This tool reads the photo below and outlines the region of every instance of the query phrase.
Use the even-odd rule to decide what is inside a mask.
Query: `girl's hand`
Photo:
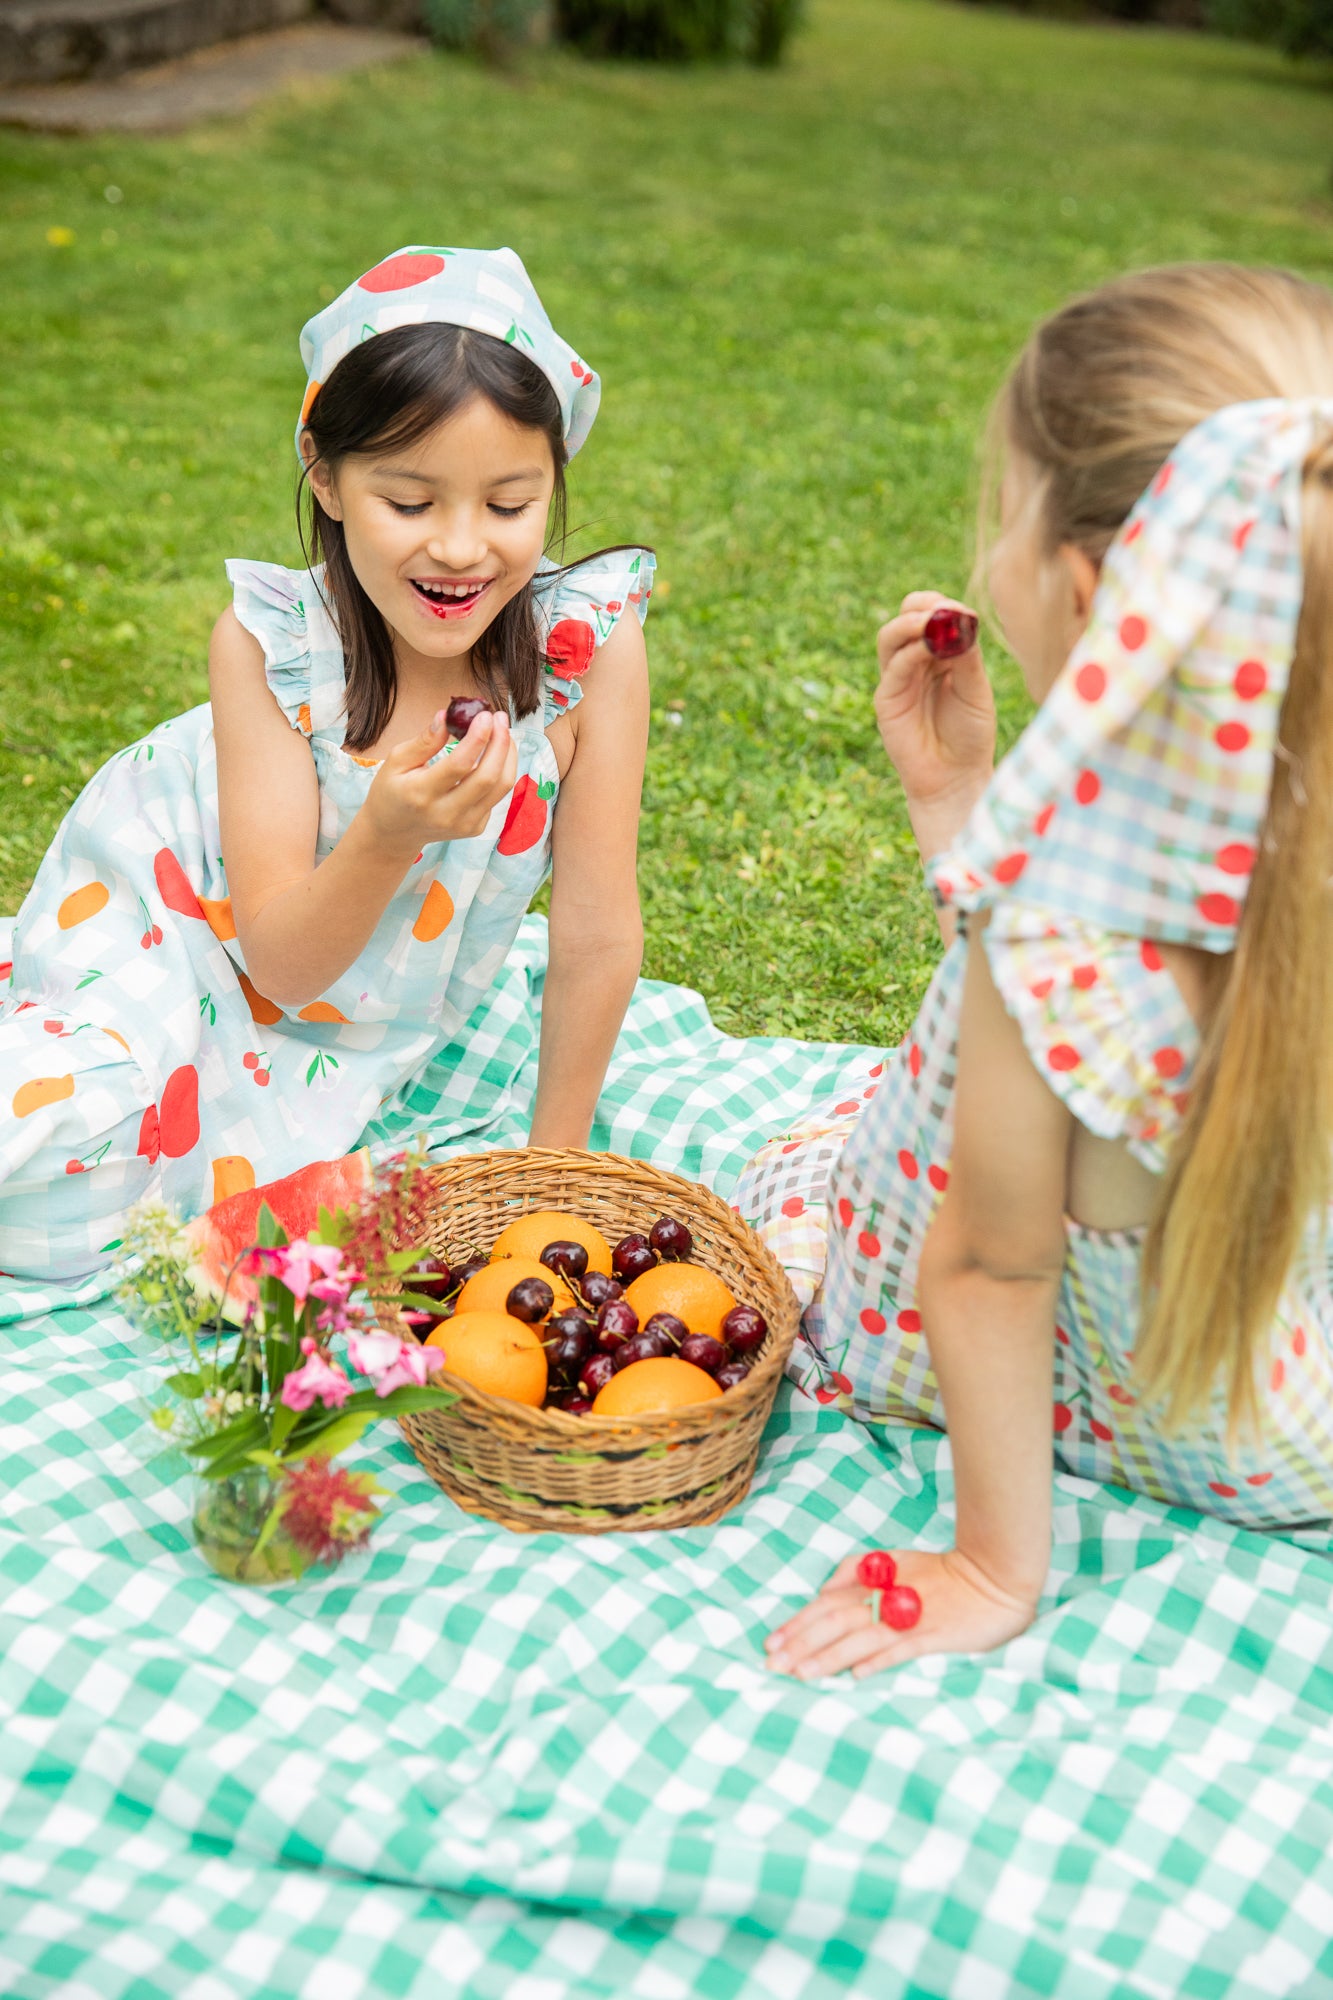
[[[495,805],[513,789],[517,773],[517,755],[506,715],[489,711],[476,717],[453,753],[432,765],[428,762],[448,741],[443,709],[424,732],[388,753],[373,782],[362,810],[375,843],[387,851],[417,849],[432,842],[471,838],[483,832]]]
[[[941,849],[956,837],[993,770],[996,734],[995,703],[978,645],[954,659],[935,660],[921,638],[929,614],[940,605],[956,602],[933,591],[906,595],[899,615],[882,627],[878,635],[880,678],[875,697],[876,716],[883,744],[903,784],[912,821],[924,857]]]
[[[769,1668],[805,1680],[850,1670],[857,1679],[926,1654],[987,1652],[1026,1630],[1036,1615],[1038,1599],[1017,1595],[994,1582],[960,1550],[938,1554],[913,1551],[895,1552],[899,1583],[910,1585],[922,1599],[919,1623],[902,1633],[880,1623],[866,1601],[872,1594],[856,1578],[858,1556],[850,1556],[836,1570],[813,1601],[770,1636],[766,1643]]]

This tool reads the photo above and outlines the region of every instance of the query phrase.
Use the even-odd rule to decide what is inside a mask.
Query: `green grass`
[[[812,25],[779,73],[594,67],[544,52],[508,81],[455,58],[424,57],[171,140],[0,138],[0,905],[15,907],[58,820],[83,780],[112,749],[203,695],[206,634],[225,598],[224,556],[293,560],[291,428],[302,385],[295,340],[302,320],[354,274],[405,241],[511,244],[521,251],[558,326],[604,373],[604,412],[572,480],[579,546],[641,537],[657,546],[665,585],[648,623],[655,692],[642,873],[651,974],[701,985],[728,1027],[883,1041],[902,1032],[935,957],[934,934],[896,784],[880,753],[869,708],[875,623],[908,587],[961,588],[969,566],[971,457],[984,407],[1034,316],[1123,267],[1188,256],[1282,262],[1333,279],[1328,92],[1263,51],[1184,35],[1065,24],[910,0],[812,0]],[[1007,734],[1024,716],[1013,671],[995,656]]]

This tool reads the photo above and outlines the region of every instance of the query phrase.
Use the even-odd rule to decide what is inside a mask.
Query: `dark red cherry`
[[[550,1372],[555,1380],[573,1386],[592,1344],[589,1330],[573,1330],[545,1343]]]
[[[744,1381],[750,1372],[750,1362],[740,1359],[734,1359],[724,1363],[716,1372],[715,1379],[723,1390],[730,1390]]]
[[[466,1284],[468,1280],[479,1272],[489,1267],[490,1259],[484,1255],[476,1255],[471,1257],[463,1264],[455,1269],[453,1274],[456,1281],[460,1286]]]
[[[656,1266],[657,1260],[644,1234],[632,1233],[621,1239],[614,1248],[612,1257],[614,1273],[626,1285]]]
[[[578,1279],[586,1272],[588,1263],[588,1252],[582,1244],[566,1240],[558,1240],[549,1244],[541,1251],[539,1261],[548,1268],[567,1278]]]
[[[868,1589],[887,1589],[895,1584],[897,1573],[897,1565],[891,1553],[885,1550],[871,1550],[861,1557],[857,1566],[856,1575],[858,1583]]]
[[[449,702],[445,717],[446,731],[449,736],[461,739],[478,715],[488,712],[489,704],[477,697],[456,696]]]
[[[593,1399],[612,1377],[615,1371],[615,1365],[612,1354],[598,1351],[590,1355],[580,1368],[577,1384],[578,1391]]]
[[[689,1335],[689,1328],[679,1317],[669,1312],[662,1311],[652,1314],[644,1324],[644,1330],[659,1332],[667,1338],[671,1351],[679,1346]]]
[[[550,1352],[550,1342],[578,1334],[585,1342],[585,1352],[590,1351],[595,1341],[596,1329],[592,1321],[584,1314],[575,1310],[568,1310],[557,1315],[550,1320],[543,1332],[543,1342]]]
[[[606,1351],[613,1352],[627,1339],[637,1334],[639,1327],[638,1315],[626,1299],[612,1300],[600,1308],[597,1316],[598,1344]]]
[[[615,1351],[612,1356],[614,1366],[617,1372],[626,1367],[638,1362],[651,1359],[662,1358],[671,1351],[671,1344],[664,1336],[644,1329],[624,1341]]]
[[[411,1329],[413,1334],[418,1340],[423,1341],[439,1320],[438,1316],[423,1310],[407,1309],[402,1312],[402,1318]]]
[[[688,1259],[693,1247],[693,1236],[684,1224],[671,1217],[662,1217],[653,1225],[648,1238],[650,1247],[662,1257],[673,1260]]]
[[[963,655],[976,644],[979,627],[977,616],[957,606],[939,606],[930,615],[924,627],[922,637],[928,651],[937,659],[949,659]]]
[[[569,1414],[582,1415],[592,1411],[592,1399],[574,1390],[561,1396],[557,1401],[556,1406]]]
[[[761,1347],[768,1331],[768,1324],[763,1314],[753,1307],[738,1305],[730,1310],[722,1320],[721,1329],[724,1339],[734,1356],[752,1355]]]
[[[414,1272],[407,1274],[403,1281],[407,1288],[436,1300],[443,1300],[454,1288],[457,1281],[448,1264],[439,1258],[432,1256],[424,1259]]]
[[[529,1276],[515,1284],[507,1295],[505,1309],[508,1314],[529,1324],[535,1324],[546,1319],[553,1309],[555,1297],[553,1288],[543,1280]]]
[[[623,1297],[624,1288],[616,1278],[598,1271],[589,1271],[581,1277],[578,1288],[585,1302],[594,1308],[598,1308],[607,1303]]]
[[[726,1350],[714,1337],[703,1334],[688,1334],[679,1347],[679,1357],[711,1375],[716,1375],[726,1361]]]

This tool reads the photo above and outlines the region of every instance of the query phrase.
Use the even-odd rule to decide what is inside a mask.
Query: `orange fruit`
[[[597,1228],[575,1216],[559,1211],[541,1210],[522,1216],[509,1225],[498,1238],[491,1252],[492,1258],[524,1257],[536,1260],[550,1243],[564,1239],[581,1244],[588,1252],[588,1269],[612,1275],[612,1254],[610,1244]]]
[[[723,1339],[721,1324],[726,1314],[736,1306],[737,1300],[722,1280],[701,1266],[686,1262],[664,1262],[636,1279],[627,1287],[625,1296],[638,1315],[642,1326],[654,1312],[671,1312],[681,1319],[692,1332]]]
[[[522,1278],[539,1278],[551,1285],[555,1298],[553,1312],[562,1312],[573,1308],[576,1302],[565,1280],[542,1264],[534,1257],[516,1256],[503,1258],[479,1271],[462,1287],[456,1306],[456,1312],[486,1311],[505,1312],[508,1294]]]
[[[593,1400],[592,1414],[603,1416],[632,1416],[672,1410],[719,1398],[723,1393],[719,1384],[703,1370],[676,1357],[662,1357],[631,1363],[614,1375]]]
[[[63,899],[57,911],[57,924],[63,930],[69,929],[99,912],[108,902],[110,893],[106,885],[96,880],[72,892]]]
[[[33,1078],[22,1083],[13,1094],[11,1107],[14,1118],[22,1118],[50,1105],[73,1096],[75,1088],[73,1075],[68,1073],[61,1076]]]
[[[537,1330],[499,1310],[478,1310],[455,1314],[432,1329],[426,1344],[441,1349],[447,1369],[485,1392],[534,1407],[543,1405],[547,1386],[547,1358]]]
[[[453,900],[445,886],[437,880],[432,880],[427,890],[420,910],[412,928],[412,935],[420,941],[432,941],[440,936],[452,920],[455,908]]]

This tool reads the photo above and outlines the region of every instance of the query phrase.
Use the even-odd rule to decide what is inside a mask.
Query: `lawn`
[[[1183,35],[1063,24],[916,0],[811,0],[811,25],[779,73],[595,67],[543,51],[512,79],[434,56],[289,98],[250,117],[165,141],[0,136],[0,909],[16,908],[52,830],[83,780],[109,752],[204,694],[206,634],[225,599],[224,556],[295,560],[290,432],[302,384],[295,339],[303,319],[366,266],[405,241],[511,244],[521,251],[557,324],[604,374],[603,416],[573,475],[575,547],[642,538],[658,548],[663,585],[649,623],[655,706],[642,865],[650,974],[700,985],[728,1028],[886,1042],[905,1027],[934,959],[934,934],[896,784],[879,751],[869,707],[875,625],[906,588],[962,589],[968,572],[974,437],[1004,365],[1037,314],[1119,268],[1188,256],[1281,262],[1333,280],[1328,78],[1294,71],[1268,52]],[[1024,717],[1014,671],[992,650],[1009,735]]]

